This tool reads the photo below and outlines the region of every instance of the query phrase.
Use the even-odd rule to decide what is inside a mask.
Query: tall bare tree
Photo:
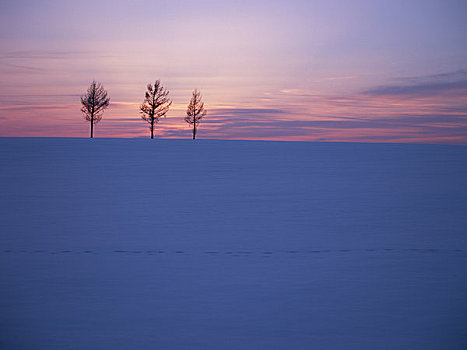
[[[81,102],[82,106],[81,110],[85,116],[85,120],[90,121],[90,137],[93,138],[93,133],[94,125],[101,121],[104,110],[109,106],[110,98],[108,98],[107,92],[104,88],[100,82],[93,81],[90,86],[87,90],[86,94],[81,96]]]
[[[169,91],[161,85],[160,80],[156,80],[154,84],[148,84],[143,104],[140,106],[141,114],[142,119],[146,121],[150,124],[151,139],[155,138],[154,137],[154,126],[158,123],[160,118],[165,117],[172,103],[168,96]]]
[[[192,97],[186,111],[187,116],[185,117],[185,121],[191,125],[193,125],[193,139],[197,138],[196,137],[197,129],[201,120],[206,114],[207,111],[204,108],[204,102],[201,101],[202,97],[200,92],[196,89],[192,92]]]

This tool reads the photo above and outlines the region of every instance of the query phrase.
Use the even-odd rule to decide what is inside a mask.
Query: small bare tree
[[[160,118],[165,117],[172,103],[172,102],[168,97],[169,91],[161,85],[160,80],[156,80],[154,84],[147,84],[147,90],[145,93],[145,98],[143,103],[140,107],[142,119],[146,121],[150,124],[151,139],[155,138],[154,137],[154,127],[158,122]]]
[[[93,138],[93,131],[94,125],[101,121],[104,110],[109,106],[110,98],[108,98],[107,92],[104,88],[100,82],[93,81],[87,91],[85,95],[81,96],[81,102],[82,106],[81,110],[85,116],[85,120],[90,121],[90,137]]]
[[[207,111],[204,108],[204,102],[201,101],[202,97],[200,92],[196,89],[192,92],[192,97],[186,111],[187,116],[185,117],[185,121],[191,125],[193,125],[193,139],[197,138],[196,137],[197,129],[199,125],[201,119],[205,116]]]

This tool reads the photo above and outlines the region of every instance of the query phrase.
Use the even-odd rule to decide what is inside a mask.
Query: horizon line
[[[425,142],[414,142],[382,141],[377,141],[373,140],[369,141],[325,140],[275,140],[253,139],[229,139],[207,138],[194,140],[190,138],[166,138],[156,137],[152,139],[149,137],[94,137],[93,138],[82,136],[84,137],[75,136],[71,137],[61,136],[0,136],[0,139],[57,139],[82,140],[87,139],[94,140],[98,139],[105,140],[147,140],[153,142],[154,140],[171,141],[183,141],[196,143],[198,141],[216,141],[239,142],[253,142],[276,143],[330,143],[355,144],[382,145],[386,144],[391,145],[416,145],[447,146],[466,147],[467,144],[441,143]]]

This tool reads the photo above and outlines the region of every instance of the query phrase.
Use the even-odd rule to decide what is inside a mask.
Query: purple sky
[[[146,85],[158,78],[171,92],[173,106],[166,117],[156,126],[156,137],[189,138],[191,130],[183,119],[193,89],[201,89],[208,112],[198,131],[201,138],[291,140],[417,142],[467,144],[467,4],[465,0],[325,1],[267,1],[263,0],[191,1],[184,0],[82,1],[2,0],[0,7],[0,136],[65,136],[88,137],[89,127],[80,113],[79,97],[94,79],[103,83],[111,98],[111,105],[94,131],[96,137],[149,137],[148,125],[140,118],[138,107],[143,101]]]

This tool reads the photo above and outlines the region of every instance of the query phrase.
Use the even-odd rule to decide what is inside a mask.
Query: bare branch
[[[104,111],[109,105],[110,99],[106,91],[101,83],[93,81],[85,94],[81,96],[81,102],[82,106],[81,111],[84,115],[85,120],[89,121],[91,126],[91,133],[90,137],[93,138],[93,126],[102,120],[102,115]]]
[[[168,97],[169,91],[161,85],[160,80],[156,80],[154,84],[148,84],[147,89],[144,100],[140,107],[141,118],[146,121],[150,124],[151,138],[154,138],[154,126],[158,123],[160,118],[165,117],[172,103],[172,102]]]
[[[193,139],[197,138],[196,137],[197,129],[202,118],[206,115],[207,111],[204,108],[204,102],[201,101],[202,97],[200,92],[196,89],[192,92],[192,97],[186,111],[186,116],[184,119],[188,124],[193,125]]]

